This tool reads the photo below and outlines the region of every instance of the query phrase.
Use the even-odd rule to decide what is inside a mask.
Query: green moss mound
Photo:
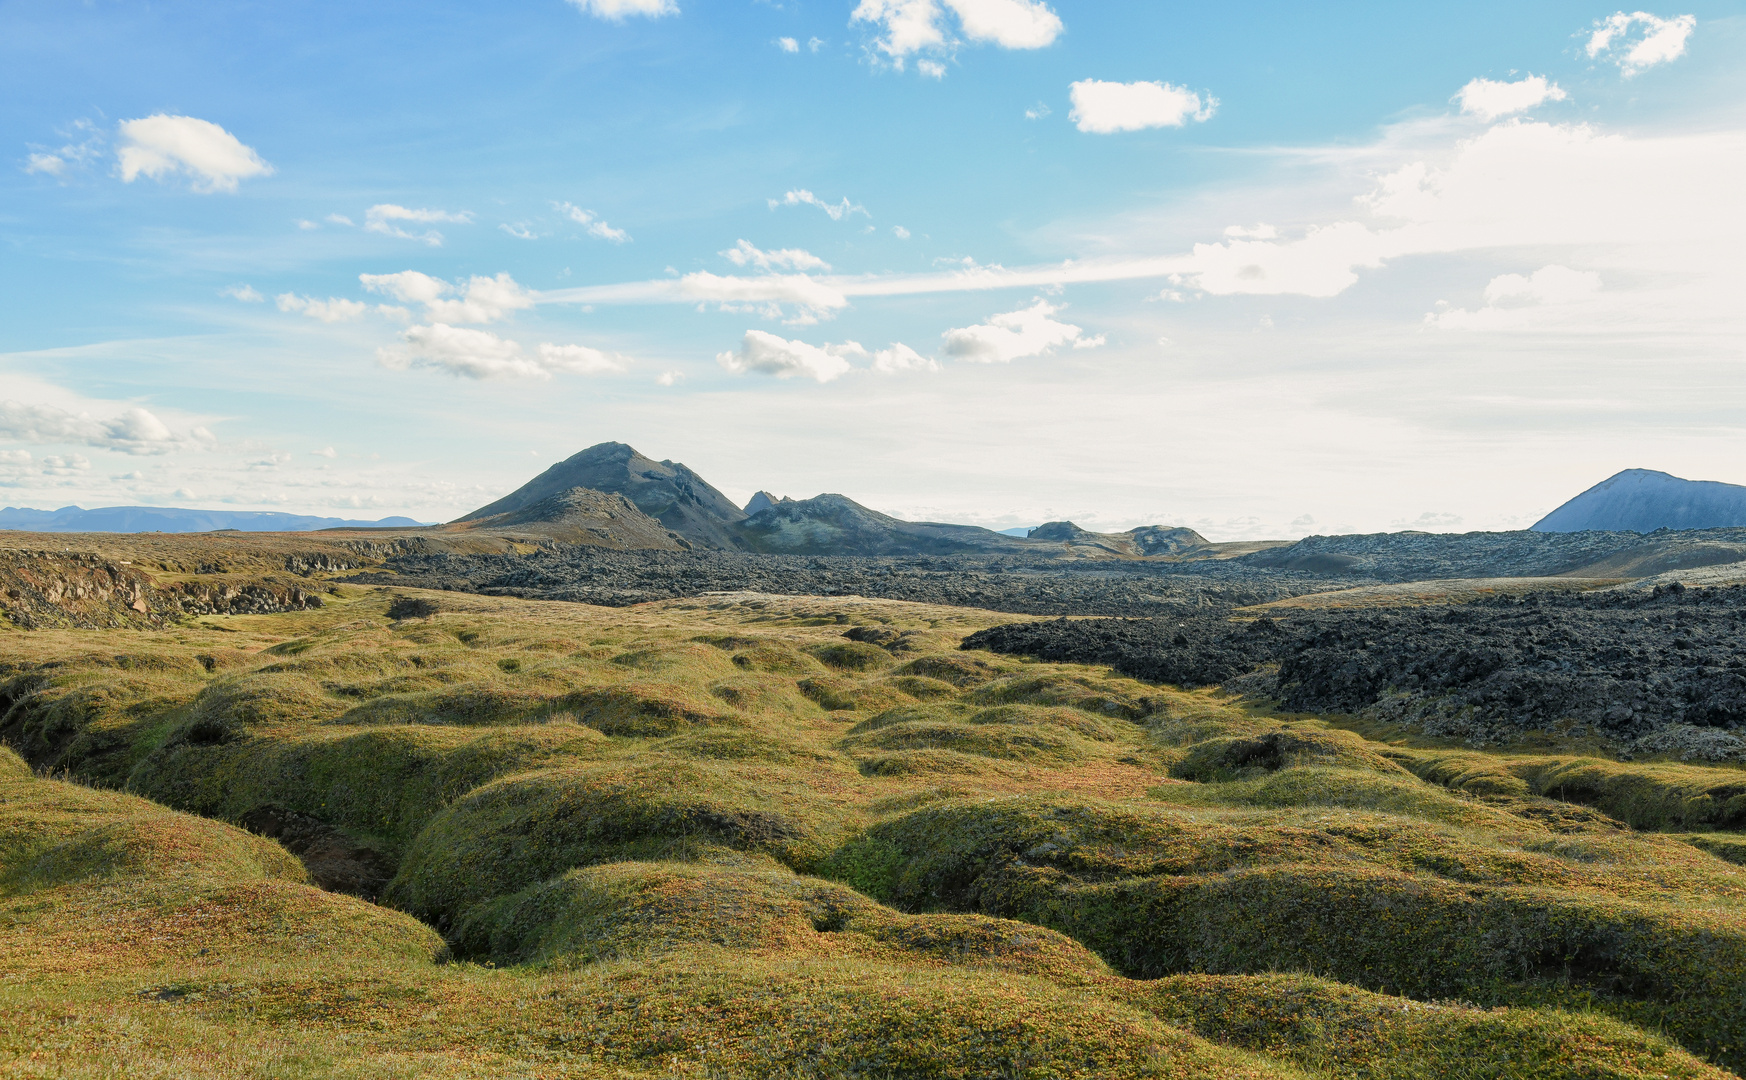
[[[1332,766],[1406,776],[1408,771],[1375,750],[1373,745],[1352,732],[1296,725],[1250,736],[1226,736],[1208,739],[1193,745],[1184,759],[1172,768],[1172,774],[1185,779],[1211,781],[1238,779],[1297,766]]]
[[[1023,704],[1071,707],[1104,716],[1127,720],[1139,720],[1153,710],[1153,702],[1117,686],[1111,681],[1057,673],[1013,675],[981,686],[965,696],[967,700],[982,705]]]
[[[890,667],[894,662],[892,655],[878,646],[862,642],[845,640],[816,645],[809,648],[807,652],[834,670],[860,672],[878,671]]]
[[[1387,813],[1458,826],[1501,828],[1534,827],[1523,820],[1472,799],[1463,799],[1409,776],[1390,776],[1357,769],[1317,766],[1300,766],[1237,781],[1161,785],[1150,792],[1153,799],[1185,806],[1285,808],[1323,806]]]
[[[1676,883],[1709,904],[1666,902],[1666,869],[1643,874],[1595,862],[1609,841],[1586,837],[1547,839],[1538,853],[1481,847],[1430,825],[1356,817],[1295,827],[1276,825],[1242,828],[1117,805],[1018,798],[927,807],[874,828],[869,837],[900,852],[902,863],[887,887],[889,898],[910,909],[957,909],[1034,921],[1072,935],[1126,973],[1146,978],[1187,971],[1234,973],[1290,969],[1320,972],[1353,984],[1423,998],[1461,996],[1480,1001],[1557,1000],[1571,992],[1625,1017],[1663,1024],[1686,1045],[1728,1059],[1739,1052],[1732,1033],[1746,1025],[1746,924],[1739,907],[1743,878],[1720,861]],[[1607,885],[1627,893],[1635,882],[1646,898],[1628,899],[1580,888]],[[1641,852],[1641,864],[1660,867],[1659,850]]]
[[[1647,830],[1746,829],[1746,770],[1656,763],[1620,763],[1591,758],[1500,756],[1458,752],[1402,751],[1397,754],[1403,764],[1422,778],[1474,794],[1536,795],[1593,807],[1633,827]]]
[[[481,730],[455,727],[408,726],[357,731],[329,726],[284,737],[209,747],[173,746],[147,757],[128,780],[134,791],[179,809],[230,820],[238,820],[254,808],[272,804],[296,810],[380,841],[390,854],[400,851],[435,814],[455,799],[497,777],[565,761],[592,761],[603,756],[607,739],[593,728],[563,722]]]
[[[1423,1002],[1371,993],[1330,981],[1298,975],[1236,976],[1178,975],[1135,986],[1127,1000],[1206,1038],[1279,1057],[1322,1074],[1379,1080],[1457,1077],[1491,1080],[1526,1078],[1718,1078],[1728,1075],[1662,1038],[1599,1015],[1513,1008],[1484,1009],[1460,1004]]]
[[[502,779],[474,790],[438,815],[408,849],[398,874],[383,894],[386,900],[440,926],[451,926],[473,905],[523,889],[573,867],[609,862],[671,860],[718,849],[768,854],[799,870],[810,866],[837,844],[840,827],[834,810],[808,788],[791,780],[781,792],[770,792],[733,763],[651,755],[635,763],[550,769]]]
[[[847,753],[862,755],[880,751],[911,750],[945,750],[1000,759],[1068,763],[1088,760],[1095,755],[1095,750],[1088,750],[1082,740],[1070,734],[1029,725],[991,724],[965,724],[911,722],[885,726],[875,731],[849,737],[839,744]]]

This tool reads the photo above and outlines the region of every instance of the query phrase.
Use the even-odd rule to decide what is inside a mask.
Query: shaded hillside
[[[1069,521],[1047,523],[1029,531],[1028,538],[1032,541],[1050,541],[1063,543],[1070,547],[1130,557],[1165,556],[1179,556],[1213,547],[1211,543],[1193,529],[1156,526],[1141,526],[1123,533],[1096,533],[1081,528]]]
[[[0,510],[0,529],[37,532],[192,533],[233,529],[246,532],[295,532],[337,528],[398,528],[419,527],[421,523],[405,517],[391,517],[373,521],[278,513],[134,506],[105,507],[86,510],[74,505],[51,511],[9,507]]]
[[[924,522],[908,522],[872,510],[838,494],[823,494],[808,500],[785,499],[767,505],[738,525],[737,532],[747,549],[765,553],[874,556],[881,555],[938,555],[964,552],[1019,551],[1027,549],[1027,542],[978,527]]]
[[[524,510],[547,498],[577,487],[626,496],[637,508],[697,546],[726,549],[738,546],[731,526],[746,517],[743,511],[684,464],[649,459],[626,444],[609,442],[593,446],[555,465],[509,495],[457,519],[457,524]]]
[[[1661,529],[1688,530],[1746,526],[1746,486],[1709,481],[1690,481],[1654,470],[1632,469],[1620,472],[1565,503],[1530,528],[1538,532],[1621,531],[1648,533]]]
[[[1633,532],[1590,532],[1568,533],[1523,531],[1440,534],[1417,532],[1307,537],[1297,543],[1243,556],[1236,561],[1249,566],[1281,569],[1304,573],[1399,582],[1432,579],[1566,575],[1605,578],[1640,577],[1667,571],[1737,562],[1746,559],[1746,529],[1713,529],[1643,536]]]
[[[689,541],[642,511],[623,494],[607,493],[579,487],[565,490],[521,508],[481,518],[466,519],[445,527],[445,531],[490,530],[540,536],[567,543],[616,549],[682,550],[692,547]]]

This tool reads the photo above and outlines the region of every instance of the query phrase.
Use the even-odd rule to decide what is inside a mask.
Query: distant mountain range
[[[122,506],[86,510],[74,505],[51,511],[9,507],[0,510],[0,529],[40,532],[109,532],[124,533],[145,532],[190,533],[231,529],[248,532],[296,532],[335,528],[395,528],[418,527],[421,523],[407,517],[392,517],[371,521],[299,515],[272,512],[221,511],[160,507]]]
[[[1120,558],[1163,556],[1179,559],[1223,558],[1257,548],[1258,544],[1214,545],[1192,530],[1148,526],[1117,534],[1092,533],[1069,522],[1054,522],[1029,530],[1029,537],[977,527],[935,522],[910,522],[875,511],[833,492],[798,501],[759,490],[742,509],[684,464],[650,459],[623,443],[601,443],[556,464],[516,491],[445,526],[444,531],[481,528],[510,529],[556,539],[615,547],[671,547],[810,555],[943,555],[967,552],[1077,558]],[[621,498],[637,512],[633,515],[598,500],[601,493]]]
[[[1632,469],[1620,472],[1569,500],[1530,528],[1539,532],[1620,531],[1647,533],[1660,529],[1687,530],[1746,526],[1746,486],[1709,481],[1690,481],[1654,470]]]

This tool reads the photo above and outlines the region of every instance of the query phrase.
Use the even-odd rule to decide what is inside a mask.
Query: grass
[[[1746,876],[1729,769],[1395,747],[1309,718],[1277,718],[1216,695],[1141,684],[1100,669],[953,652],[958,638],[1009,616],[851,598],[710,597],[615,610],[443,594],[435,615],[389,618],[390,601],[417,592],[338,586],[319,611],[203,619],[161,629],[17,632],[0,641],[0,736],[28,756],[0,753],[0,1076],[1079,1077],[1727,1077],[1746,1060]],[[306,814],[387,858],[396,872],[378,905],[317,889],[283,847],[227,824],[266,806]]]

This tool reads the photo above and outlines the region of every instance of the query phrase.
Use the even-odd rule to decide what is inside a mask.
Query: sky
[[[0,0],[0,505],[163,505],[446,521],[497,498],[573,452],[609,439],[690,466],[732,498],[837,492],[895,516],[1006,528],[1064,519],[1099,530],[1185,524],[1218,541],[1350,532],[1519,528],[1626,467],[1746,484],[1746,2],[1623,10],[1597,3],[1327,4],[976,0],[520,0],[499,4]]]

